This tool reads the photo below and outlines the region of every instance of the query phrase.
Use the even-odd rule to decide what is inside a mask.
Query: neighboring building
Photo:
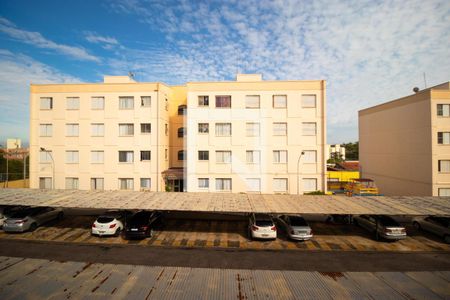
[[[382,194],[387,195],[450,196],[450,83],[449,82],[417,92],[412,95],[366,109],[359,111],[359,147],[361,171],[361,177],[374,179]]]
[[[105,76],[105,83],[91,84],[65,84],[31,85],[30,162],[31,188],[51,188],[54,180],[55,188],[101,189],[112,190],[119,189],[163,191],[210,191],[280,193],[297,193],[297,161],[303,151],[299,168],[299,193],[326,189],[325,152],[325,82],[320,80],[314,81],[262,81],[261,75],[238,75],[237,81],[225,82],[192,82],[182,86],[168,86],[162,83],[139,83],[125,76]]]
[[[335,157],[344,160],[346,159],[345,153],[345,147],[340,145],[341,144],[337,144],[333,145],[326,145],[326,161],[327,161],[331,158]]]
[[[19,139],[7,139],[7,147],[5,148],[10,149],[16,149],[21,148],[21,140]]]

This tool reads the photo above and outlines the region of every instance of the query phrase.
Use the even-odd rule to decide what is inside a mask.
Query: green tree
[[[345,147],[346,151],[346,160],[359,160],[359,143],[358,141],[353,143],[352,142],[348,143],[341,144],[341,146]]]

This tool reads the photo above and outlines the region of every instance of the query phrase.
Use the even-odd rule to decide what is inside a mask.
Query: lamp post
[[[304,154],[304,151],[301,151],[301,153],[298,158],[297,165],[297,196],[299,193],[299,184],[300,186],[299,179],[299,166],[301,158]]]
[[[52,161],[52,189],[55,189],[55,166],[53,157],[51,151],[46,149],[42,147],[40,147],[40,150],[49,154]]]

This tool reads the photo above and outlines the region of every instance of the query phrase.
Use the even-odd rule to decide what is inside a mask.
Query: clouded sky
[[[188,81],[234,80],[236,73],[262,73],[265,79],[327,79],[327,103],[328,143],[350,142],[358,140],[357,117],[358,110],[410,94],[414,86],[425,88],[424,73],[428,87],[450,80],[450,0],[373,1],[283,1],[279,0],[177,1],[152,0],[80,1],[47,1],[2,0],[0,4],[0,135],[0,145],[8,137],[16,137],[28,140],[29,83],[100,82],[103,75],[125,75],[130,71],[135,72],[137,81],[160,81],[170,84],[182,84]]]

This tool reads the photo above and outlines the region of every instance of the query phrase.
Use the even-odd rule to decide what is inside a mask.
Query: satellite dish
[[[128,76],[131,78],[134,78],[135,76],[134,72],[130,72],[132,71],[128,72]]]
[[[419,88],[418,87],[414,87],[413,90],[416,94],[417,93],[419,92]]]

